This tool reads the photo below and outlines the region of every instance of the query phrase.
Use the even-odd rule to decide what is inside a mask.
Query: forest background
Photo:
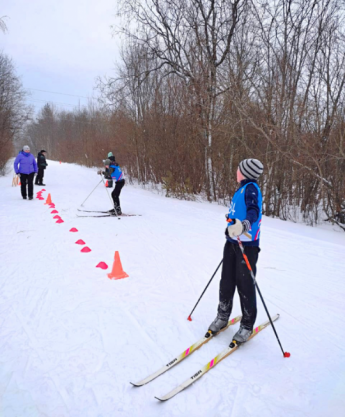
[[[260,182],[263,193],[263,211],[265,215],[313,224],[328,220],[345,230],[345,102],[344,98],[345,70],[344,2],[336,0],[275,0],[269,1],[237,0],[128,0],[117,4],[122,26],[113,27],[113,34],[122,38],[122,58],[113,77],[99,77],[95,86],[100,100],[72,110],[62,110],[47,102],[34,118],[33,111],[25,102],[26,92],[9,56],[0,52],[0,169],[3,173],[8,159],[14,156],[23,144],[30,144],[32,151],[47,150],[49,158],[89,166],[99,166],[109,151],[113,151],[117,160],[126,170],[128,180],[163,187],[167,196],[189,199],[200,197],[226,204],[237,187],[235,174],[239,162],[245,158],[257,158],[264,164],[265,170]],[[6,33],[6,18],[1,18],[0,31]]]

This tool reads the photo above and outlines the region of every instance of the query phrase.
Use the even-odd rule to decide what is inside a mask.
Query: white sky
[[[94,97],[98,94],[94,90],[96,77],[106,75],[114,74],[114,69],[119,61],[120,40],[113,37],[111,26],[117,23],[116,12],[116,0],[5,0],[0,7],[0,17],[8,16],[4,19],[9,30],[4,34],[0,32],[0,50],[11,57],[25,89],[30,89],[31,96],[27,100],[38,110],[47,102],[54,102],[58,107],[72,110],[75,105],[88,103],[86,98],[35,91],[42,90],[87,97]]]

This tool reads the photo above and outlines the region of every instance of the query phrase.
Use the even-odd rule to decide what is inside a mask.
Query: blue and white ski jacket
[[[241,181],[239,189],[235,192],[230,205],[228,217],[234,219],[238,219],[241,221],[248,220],[251,226],[250,230],[242,234],[240,238],[244,246],[259,246],[260,230],[262,215],[262,193],[256,181],[251,179],[251,180],[246,179]],[[232,243],[238,243],[237,241],[227,236],[227,240]]]
[[[124,175],[121,169],[118,165],[114,164],[112,164],[108,167],[110,168],[114,169],[113,170],[111,174],[112,179],[116,182],[124,179]]]

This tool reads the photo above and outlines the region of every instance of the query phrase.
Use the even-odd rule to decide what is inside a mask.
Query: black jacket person
[[[45,150],[41,150],[38,154],[37,159],[38,172],[35,183],[36,185],[40,185],[44,186],[46,184],[43,184],[44,171],[48,165],[46,161],[46,157],[45,156],[46,152]]]

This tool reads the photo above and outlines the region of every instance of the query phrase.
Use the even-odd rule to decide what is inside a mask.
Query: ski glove
[[[102,170],[98,170],[97,173],[98,175],[102,175]]]
[[[235,239],[243,233],[249,230],[251,226],[249,221],[245,219],[242,223],[239,219],[234,219],[234,222],[227,227],[228,236],[233,239]]]

